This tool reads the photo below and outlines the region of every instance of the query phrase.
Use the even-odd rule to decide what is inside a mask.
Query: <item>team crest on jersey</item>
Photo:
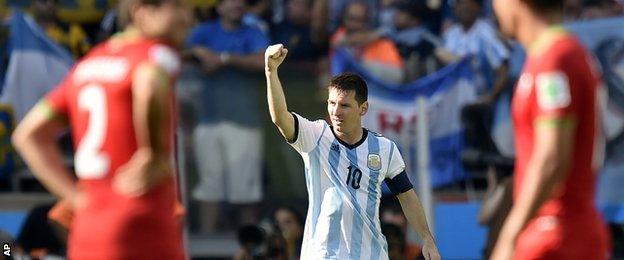
[[[379,171],[381,168],[381,159],[379,155],[377,154],[369,154],[368,157],[367,164],[368,168],[375,171]]]

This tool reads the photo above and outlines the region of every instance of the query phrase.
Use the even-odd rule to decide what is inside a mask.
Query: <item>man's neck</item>
[[[462,23],[461,25],[464,32],[467,32],[471,30],[471,29],[477,21],[480,18],[475,18],[475,19],[466,23]]]
[[[358,128],[353,131],[349,133],[340,132],[335,130],[334,132],[336,136],[337,137],[344,142],[350,145],[356,144],[358,142],[362,139],[363,134],[363,130],[361,126],[358,127]]]
[[[537,52],[550,42],[552,29],[561,23],[561,16],[554,14],[539,15],[541,16],[533,15],[524,21],[520,21],[517,34],[517,39],[523,46],[529,54],[532,53]]]
[[[222,18],[223,19],[220,19],[221,26],[226,30],[228,31],[232,31],[236,30],[241,27],[242,21],[236,22],[227,20]]]

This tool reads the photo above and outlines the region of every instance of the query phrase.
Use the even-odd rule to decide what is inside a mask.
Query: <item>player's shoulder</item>
[[[177,51],[177,50],[166,44],[158,42],[154,42],[149,45],[147,52],[147,59],[152,62],[166,71],[170,74],[178,74],[180,70],[181,66],[181,59]]]
[[[550,59],[545,59],[547,64],[549,60],[555,62],[560,65],[569,65],[569,62],[573,63],[581,60],[577,58],[586,56],[588,52],[584,46],[576,36],[571,33],[567,32],[562,32],[560,37],[552,44],[548,51],[544,52],[544,58],[548,57]]]
[[[376,138],[379,142],[380,144],[391,145],[396,144],[392,140],[380,133],[367,129],[366,130],[371,138]]]

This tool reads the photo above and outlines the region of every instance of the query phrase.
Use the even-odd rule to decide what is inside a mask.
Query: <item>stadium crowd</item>
[[[176,89],[179,103],[178,156],[183,187],[191,233],[212,236],[237,232],[240,248],[234,259],[252,259],[263,256],[273,259],[298,259],[303,232],[306,198],[302,164],[272,127],[266,111],[263,73],[264,67],[264,51],[269,44],[282,43],[290,50],[284,74],[285,91],[291,93],[292,104],[310,117],[326,118],[323,108],[326,83],[335,72],[332,56],[339,49],[346,50],[375,76],[389,83],[407,83],[426,76],[469,55],[476,57],[478,67],[483,76],[478,87],[479,100],[463,109],[462,121],[466,130],[466,149],[480,154],[493,155],[502,167],[488,167],[472,153],[466,153],[464,163],[475,172],[473,181],[464,180],[436,189],[437,199],[465,199],[465,190],[474,185],[483,198],[496,192],[497,183],[503,186],[511,173],[507,158],[513,158],[513,146],[492,134],[493,112],[500,97],[511,93],[520,73],[525,54],[518,44],[504,39],[498,29],[489,0],[207,0],[193,3],[195,24],[182,51],[183,67]],[[112,1],[91,19],[73,19],[59,15],[59,0],[34,0],[24,9],[50,38],[78,59],[92,47],[119,31],[116,4]],[[34,209],[16,240],[29,255],[62,254],[62,236],[45,225],[50,204]],[[382,228],[387,237],[391,259],[413,259],[419,255],[419,247],[406,238],[407,224],[395,198],[383,198],[381,208]],[[587,20],[624,15],[624,2],[612,0],[566,0],[565,11],[567,21]],[[11,10],[3,7],[3,25],[0,30],[0,80],[4,80],[10,58],[9,33]],[[42,191],[34,184],[13,191],[11,172],[0,176],[2,189],[11,192]],[[500,229],[501,220],[494,219],[505,206],[498,206],[482,214],[481,223]],[[61,241],[40,241],[42,232]],[[68,143],[66,153],[71,159],[72,149]]]

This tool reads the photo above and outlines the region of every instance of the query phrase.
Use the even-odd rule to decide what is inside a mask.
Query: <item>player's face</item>
[[[180,46],[184,41],[186,37],[188,28],[191,24],[191,18],[190,11],[184,0],[172,0],[164,3],[159,6],[153,7],[146,7],[141,14],[141,18],[138,22],[144,33],[150,37],[163,39]]]
[[[330,88],[328,100],[328,112],[333,127],[335,131],[348,135],[358,130],[361,126],[361,118],[367,111],[368,104],[366,101],[360,105],[355,98],[355,91],[344,91],[333,88]]]

